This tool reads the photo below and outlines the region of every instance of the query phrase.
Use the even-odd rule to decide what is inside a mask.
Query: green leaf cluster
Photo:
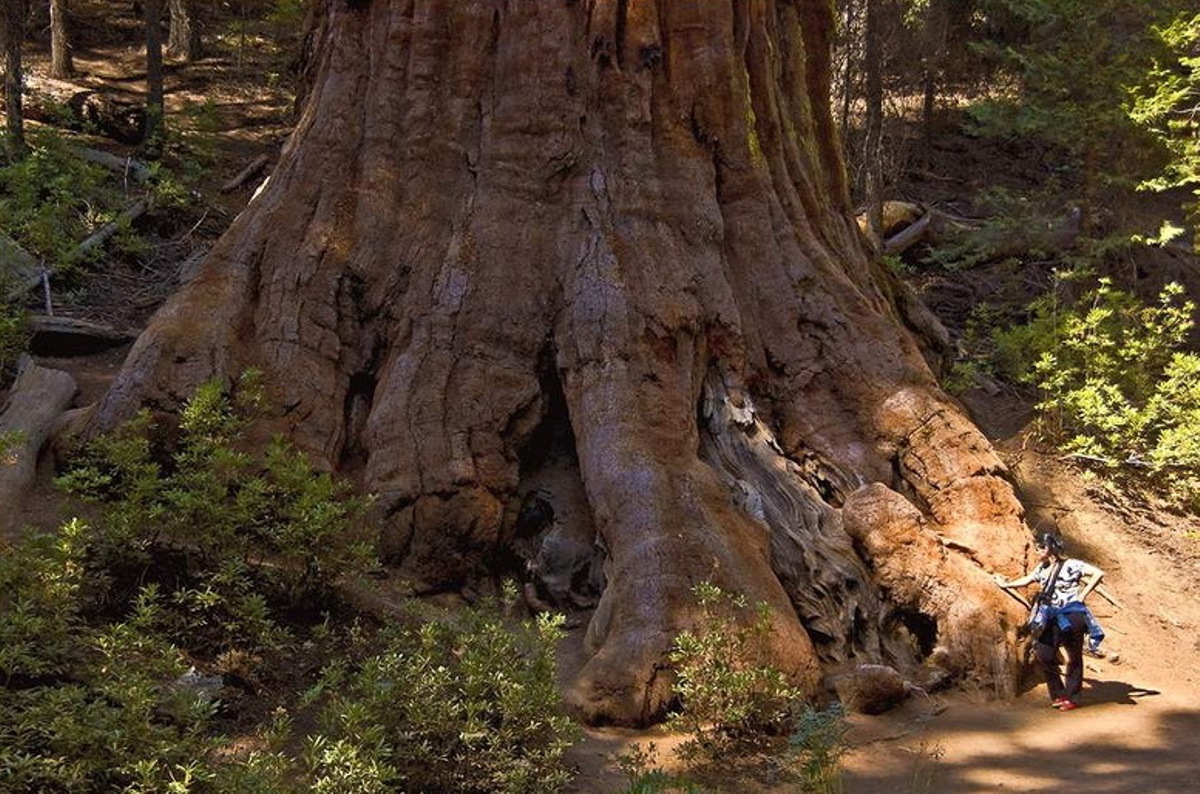
[[[1167,24],[1151,28],[1159,48],[1155,55],[1152,66],[1141,81],[1131,89],[1130,115],[1134,122],[1148,129],[1172,154],[1161,175],[1146,182],[1145,186],[1158,191],[1182,186],[1192,189],[1198,200],[1189,207],[1194,220],[1200,220],[1200,93],[1200,14],[1182,12]]]
[[[120,619],[99,622],[88,619],[89,547],[93,533],[84,523],[73,519],[56,534],[31,536],[0,556],[0,758],[0,790],[10,792],[200,791],[247,792],[268,790],[254,760],[227,778],[234,767],[212,757],[225,740],[212,727],[218,701],[180,683],[187,668],[182,651],[162,635],[160,608],[152,588],[148,588]],[[243,787],[237,780],[255,783]]]
[[[4,385],[15,370],[16,363],[20,355],[27,350],[30,337],[28,325],[27,313],[19,307],[6,301],[0,295],[0,386]],[[0,277],[0,291],[7,289],[4,280]]]
[[[339,608],[327,597],[334,581],[374,563],[362,516],[367,504],[278,440],[258,454],[245,442],[247,424],[261,405],[261,389],[253,372],[229,389],[214,381],[200,388],[181,411],[172,446],[161,443],[167,431],[145,414],[85,447],[61,482],[93,504],[94,527],[72,520],[56,534],[30,536],[0,557],[0,788],[15,792],[367,792],[371,791],[542,792],[562,790],[572,775],[562,757],[576,735],[555,686],[555,648],[562,635],[562,617],[547,615],[515,625],[494,601],[458,614],[424,613],[403,625],[366,630],[356,621],[342,632],[319,607]],[[339,646],[352,653],[328,665],[299,708],[320,713],[321,729],[298,734],[283,700],[269,721],[248,728],[227,710],[241,698],[229,681],[267,677],[255,666],[308,655],[314,669]],[[195,667],[231,673],[220,677],[197,674]],[[232,726],[241,734],[236,744],[223,733]]]
[[[280,616],[306,611],[314,615],[328,602],[334,582],[342,575],[363,571],[374,565],[374,534],[365,519],[370,500],[352,495],[347,485],[313,469],[306,456],[277,437],[257,455],[242,447],[242,433],[262,399],[257,374],[248,372],[230,393],[217,380],[202,385],[180,413],[178,441],[171,455],[163,460],[150,441],[154,428],[150,413],[144,412],[112,434],[93,441],[58,482],[69,491],[102,506],[104,533],[97,539],[92,553],[97,566],[127,581],[137,568],[149,576],[165,559],[174,561],[171,578],[163,580],[166,611],[180,636],[205,637],[215,651],[276,646],[281,642]],[[122,601],[118,587],[107,595],[116,602]]]

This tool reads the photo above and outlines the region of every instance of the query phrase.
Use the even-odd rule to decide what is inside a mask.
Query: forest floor
[[[1044,687],[1031,674],[1026,690],[1014,701],[998,701],[976,692],[958,691],[913,697],[905,706],[879,716],[850,715],[849,751],[843,760],[845,790],[851,794],[895,792],[1047,792],[1072,788],[1096,792],[1186,792],[1200,787],[1200,519],[1180,515],[1142,495],[1125,493],[1092,477],[1033,441],[1028,402],[1009,389],[969,392],[963,399],[1006,461],[1022,489],[1032,529],[1061,531],[1072,553],[1106,570],[1105,587],[1117,604],[1093,596],[1092,605],[1107,632],[1107,660],[1087,659],[1083,708],[1066,714],[1049,709]],[[186,238],[190,248],[209,244],[249,198],[253,183],[224,195],[215,189],[260,153],[276,157],[289,121],[289,104],[282,90],[258,90],[265,65],[238,61],[237,52],[251,59],[257,50],[251,45],[187,67],[175,66],[168,73],[168,99],[177,109],[209,99],[220,123],[210,132],[219,154],[201,189],[211,208],[167,234],[172,241]],[[618,792],[629,783],[613,759],[638,744],[652,742],[668,753],[679,739],[659,731],[590,729],[570,754],[580,771],[574,792]],[[122,294],[150,296],[134,305],[117,306],[111,278],[98,277],[90,299],[76,304],[78,314],[138,326],[167,289],[149,291],[151,281],[173,284],[184,249],[161,246],[159,265],[128,268],[123,277],[147,282],[147,292],[121,287]],[[131,91],[138,53],[119,40],[97,39],[77,52],[77,62],[93,82],[120,80]],[[42,357],[42,363],[71,371],[80,385],[79,405],[96,399],[111,381],[128,348],[116,348],[103,353],[67,358]],[[946,140],[942,156],[975,160],[981,173],[1005,171],[994,151],[962,137]],[[985,187],[962,174],[939,174],[934,180],[946,206],[957,190],[967,193]],[[56,496],[45,489],[24,506],[42,524],[57,510]],[[731,792],[797,790],[729,780],[718,789]],[[944,276],[969,294],[979,290],[978,273]],[[1033,170],[1010,177],[1026,184],[1039,178],[1037,169],[1023,159],[1020,167]],[[33,52],[33,70],[42,63]]]

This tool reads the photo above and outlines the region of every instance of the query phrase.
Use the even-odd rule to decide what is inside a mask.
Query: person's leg
[[[1064,695],[1072,701],[1076,701],[1081,690],[1083,678],[1083,644],[1086,631],[1086,623],[1082,614],[1076,613],[1065,615],[1070,624],[1068,628],[1059,632],[1059,638],[1060,644],[1066,652],[1067,660],[1064,688]]]
[[[1055,641],[1058,633],[1057,629],[1051,628],[1033,645],[1033,653],[1042,671],[1051,702],[1065,697],[1065,689],[1059,666],[1058,655],[1058,647]]]
[[[1088,648],[1091,650],[1096,650],[1105,637],[1105,632],[1089,608],[1084,614],[1088,639]]]

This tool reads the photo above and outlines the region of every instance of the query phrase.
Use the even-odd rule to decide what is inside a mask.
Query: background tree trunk
[[[313,35],[317,57],[303,115],[267,186],[240,216],[195,277],[156,316],[93,417],[93,428],[110,427],[144,403],[170,410],[206,378],[261,367],[279,411],[258,430],[282,433],[380,496],[385,552],[415,593],[467,588],[481,576],[511,573],[513,553],[568,568],[603,552],[603,590],[586,630],[587,660],[567,696],[590,720],[641,723],[660,715],[671,695],[663,659],[674,637],[698,617],[690,588],[703,579],[767,605],[775,628],[762,656],[816,693],[824,670],[852,661],[885,661],[911,671],[933,652],[959,675],[1011,693],[1018,669],[1011,628],[1020,620],[988,576],[1020,570],[1027,533],[1003,466],[983,438],[938,388],[906,327],[929,319],[897,310],[891,281],[866,255],[849,213],[843,166],[828,106],[832,12],[828,3],[761,2],[329,2]]]
[[[881,0],[865,0],[865,49],[863,66],[865,78],[865,130],[863,156],[864,178],[864,197],[866,206],[867,234],[875,251],[882,251],[883,163],[883,86],[884,54]]]
[[[27,149],[24,131],[23,102],[23,73],[22,54],[25,26],[26,9],[25,0],[0,0],[3,4],[0,10],[0,22],[3,26],[3,39],[5,51],[5,101],[6,127],[5,150],[11,161],[23,157]]]
[[[144,153],[151,158],[157,157],[161,152],[165,130],[164,84],[162,22],[163,0],[143,0],[143,9],[146,32],[146,63],[147,99],[145,133],[142,145]]]
[[[170,23],[166,52],[172,57],[188,61],[198,59],[202,53],[202,41],[199,27],[191,0],[168,0]]]
[[[65,79],[73,76],[75,72],[70,42],[68,21],[69,17],[68,0],[50,0],[49,9],[51,40],[51,59],[50,76],[59,79]]]
[[[946,0],[929,0],[924,15],[923,43],[925,51],[922,61],[923,73],[922,123],[923,133],[922,159],[927,167],[932,156],[935,115],[939,91],[945,68],[949,22],[949,13]]]

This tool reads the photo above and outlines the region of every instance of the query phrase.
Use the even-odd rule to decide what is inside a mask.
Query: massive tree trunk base
[[[93,431],[112,426],[141,405],[171,410],[205,379],[260,367],[277,411],[257,430],[285,433],[325,464],[379,495],[384,555],[415,593],[471,589],[479,577],[518,576],[540,604],[591,611],[584,665],[566,695],[588,721],[643,725],[661,715],[672,695],[667,653],[676,634],[699,619],[692,588],[703,580],[767,605],[775,629],[761,655],[815,695],[824,671],[857,662],[883,662],[908,672],[934,653],[959,676],[1009,695],[1017,674],[1014,627],[1021,617],[989,579],[1021,569],[1028,534],[1003,466],[980,434],[938,389],[909,330],[929,322],[867,257],[851,220],[827,107],[829,8],[819,3],[387,3],[330,3],[315,36],[319,57],[305,111],[271,178],[191,280],[155,317],[91,419]]]

